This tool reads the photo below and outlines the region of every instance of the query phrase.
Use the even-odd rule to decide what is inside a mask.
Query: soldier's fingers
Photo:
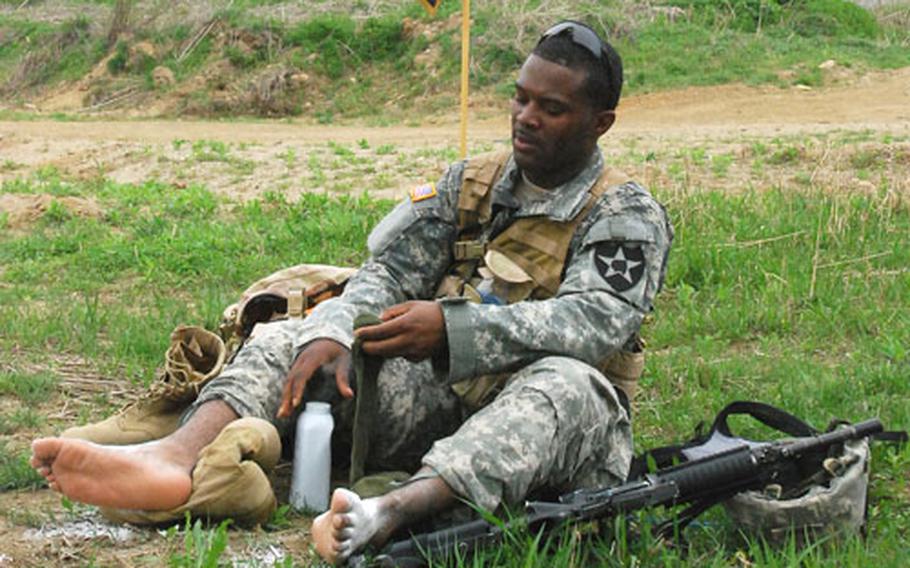
[[[278,417],[283,418],[290,416],[294,409],[300,404],[306,384],[311,376],[322,363],[317,358],[307,357],[301,354],[291,367],[285,382],[282,397],[282,402],[279,408]]]
[[[351,367],[351,359],[348,357],[343,357],[339,359],[335,372],[336,384],[339,392],[344,398],[349,399],[353,397],[354,393],[350,386],[349,379]]]
[[[290,416],[292,410],[291,401],[291,381],[287,380],[285,384],[280,405],[276,416],[279,418],[286,418]]]
[[[396,336],[387,339],[383,339],[376,341],[365,341],[363,344],[363,349],[367,354],[389,358],[390,357],[405,356],[410,358],[418,355],[413,341],[408,340],[402,336]]]
[[[380,319],[384,321],[388,321],[398,317],[409,311],[413,306],[413,302],[405,302],[405,303],[393,305],[385,310],[380,314]]]
[[[305,357],[300,366],[296,368],[292,389],[293,396],[292,401],[294,407],[298,406],[302,399],[304,390],[308,382],[315,372],[321,367],[324,362],[321,358]]]
[[[377,341],[392,338],[401,334],[406,324],[402,319],[396,318],[377,325],[361,327],[355,331],[355,336],[365,341]]]
[[[293,365],[285,381],[282,394],[282,398],[277,415],[280,418],[285,418],[289,416],[293,408],[291,401],[292,401],[293,387],[295,373],[294,372],[295,368]]]

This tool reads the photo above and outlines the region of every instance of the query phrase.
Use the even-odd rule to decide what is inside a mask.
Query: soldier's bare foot
[[[189,497],[192,484],[191,475],[192,461],[158,442],[133,446],[104,446],[77,439],[43,438],[33,441],[31,465],[48,480],[50,487],[73,500],[104,507],[149,510],[165,510],[184,504]]]
[[[360,551],[369,544],[382,544],[376,540],[385,534],[384,528],[388,521],[388,515],[384,513],[379,498],[361,499],[356,493],[343,489],[338,489],[333,492],[329,509],[315,519],[311,529],[313,540],[318,554],[326,561],[333,564],[345,560],[353,554]]]

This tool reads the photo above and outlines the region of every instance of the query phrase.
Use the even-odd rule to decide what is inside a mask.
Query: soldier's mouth
[[[519,132],[515,132],[512,137],[513,150],[520,153],[526,153],[532,151],[539,146],[538,141],[534,138],[523,134]]]

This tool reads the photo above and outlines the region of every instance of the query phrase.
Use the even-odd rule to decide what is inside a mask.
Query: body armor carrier
[[[630,181],[629,177],[616,169],[606,168],[590,190],[587,202],[574,218],[563,222],[540,216],[515,219],[501,232],[489,239],[490,226],[493,222],[492,189],[506,168],[511,152],[501,152],[473,158],[466,163],[458,202],[457,229],[453,266],[438,288],[437,297],[462,297],[477,303],[511,304],[529,299],[538,300],[554,297],[561,282],[572,238],[599,198],[609,190]],[[598,367],[630,399],[635,394],[637,381],[643,372],[643,345],[636,333],[621,350],[607,356]],[[477,409],[487,403],[501,390],[511,373],[502,373],[471,378],[454,384],[453,388],[469,407]]]

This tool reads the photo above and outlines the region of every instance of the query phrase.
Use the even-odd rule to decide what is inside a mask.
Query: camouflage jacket
[[[543,300],[528,300],[509,305],[476,304],[457,299],[441,299],[449,349],[448,364],[438,365],[450,383],[480,375],[512,371],[544,356],[565,355],[595,365],[623,346],[637,331],[663,281],[673,232],[664,208],[641,186],[631,181],[602,196],[579,226],[571,242],[562,280],[555,297]],[[454,262],[453,251],[457,230],[456,213],[465,162],[452,164],[436,185],[417,189],[376,226],[367,241],[371,256],[351,278],[342,296],[320,304],[308,318],[296,345],[298,349],[316,338],[329,338],[349,347],[353,343],[352,322],[357,313],[378,313],[392,305],[413,299],[434,299],[440,282]],[[522,206],[512,194],[521,172],[511,159],[492,191],[494,208],[498,211],[486,233],[502,229],[512,219],[542,215],[565,222],[580,213],[587,200],[588,192],[605,166],[600,150],[595,150],[586,168],[570,181],[552,190],[552,199]]]

